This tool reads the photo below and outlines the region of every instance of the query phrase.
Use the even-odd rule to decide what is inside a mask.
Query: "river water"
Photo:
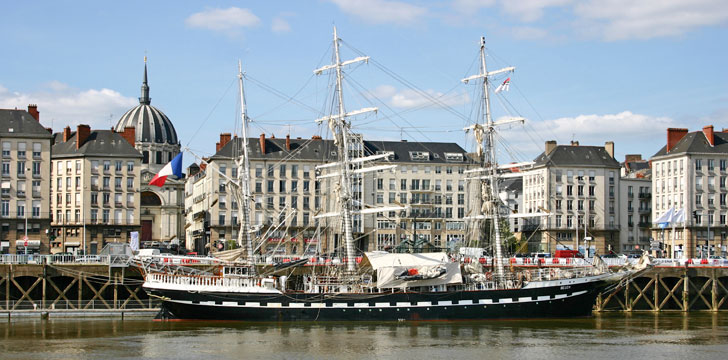
[[[53,318],[46,320],[35,318],[14,318],[0,322],[0,359],[102,359],[215,359],[371,359],[529,359],[692,359],[728,359],[728,313],[662,313],[658,314],[605,314],[588,318],[475,322],[365,323],[250,324],[235,322],[204,322],[198,321],[162,322],[144,318],[109,319],[105,318],[82,319]]]

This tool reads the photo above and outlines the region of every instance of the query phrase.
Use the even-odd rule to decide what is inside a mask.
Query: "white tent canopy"
[[[361,264],[363,266],[370,266],[377,271],[377,287],[382,288],[399,288],[442,285],[447,284],[457,284],[462,283],[462,278],[459,265],[458,263],[450,262],[446,253],[436,253],[394,254],[382,252],[367,252]],[[398,279],[397,276],[408,270],[412,269],[416,270],[420,273],[427,273],[437,268],[445,268],[445,273],[434,278],[419,280],[410,280]]]

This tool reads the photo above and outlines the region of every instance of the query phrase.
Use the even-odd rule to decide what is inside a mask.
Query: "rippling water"
[[[467,358],[472,359],[652,359],[728,359],[728,313],[663,314],[617,314],[599,315],[591,318],[478,322],[388,323],[347,324],[343,323],[269,324],[249,324],[234,322],[160,322],[149,319],[53,319],[47,320],[15,318],[0,323],[0,359],[210,359],[289,358],[324,359],[354,358],[415,359]]]

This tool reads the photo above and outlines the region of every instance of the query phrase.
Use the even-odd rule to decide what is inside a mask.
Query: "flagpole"
[[[675,250],[674,252],[675,246],[675,240],[676,236],[675,229],[675,222],[673,222],[672,225],[672,236],[671,247],[670,252],[671,250],[671,254],[670,258],[674,260],[675,256],[674,257]]]

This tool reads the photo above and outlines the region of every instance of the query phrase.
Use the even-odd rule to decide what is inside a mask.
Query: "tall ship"
[[[354,151],[356,135],[351,133],[352,121],[357,115],[378,110],[369,108],[347,112],[344,105],[343,66],[370,60],[365,56],[343,62],[340,58],[338,35],[334,27],[333,46],[334,62],[314,71],[317,75],[330,70],[335,80],[332,114],[316,120],[330,129],[336,149],[337,161],[317,166],[317,179],[334,179],[332,189],[322,189],[337,200],[333,212],[317,214],[316,218],[334,217],[341,220],[337,224],[345,250],[344,264],[337,266],[306,266],[307,259],[264,267],[256,266],[255,256],[256,242],[250,214],[251,197],[247,131],[248,121],[245,105],[242,66],[238,73],[241,107],[243,152],[237,161],[237,180],[228,182],[238,200],[241,223],[238,238],[242,259],[223,262],[204,271],[183,267],[159,266],[152,261],[140,262],[145,271],[144,291],[162,302],[161,318],[257,321],[391,321],[466,320],[586,316],[590,314],[598,294],[627,281],[641,270],[625,268],[613,273],[597,257],[581,266],[562,268],[542,267],[516,270],[506,265],[499,226],[503,208],[499,195],[501,172],[496,154],[497,127],[502,124],[524,121],[520,118],[495,121],[491,118],[489,80],[492,76],[514,71],[512,67],[489,72],[486,67],[485,38],[480,41],[480,72],[462,81],[482,83],[482,119],[464,130],[474,135],[478,147],[475,155],[480,167],[471,171],[473,178],[478,181],[481,201],[471,218],[483,224],[479,228],[493,235],[492,264],[487,268],[478,262],[466,263],[445,252],[411,253],[365,252],[360,258],[356,255],[354,232],[356,219],[375,213],[406,210],[406,206],[375,207],[364,204],[355,192],[361,174],[392,169],[397,165],[387,164],[388,153],[363,156]]]

